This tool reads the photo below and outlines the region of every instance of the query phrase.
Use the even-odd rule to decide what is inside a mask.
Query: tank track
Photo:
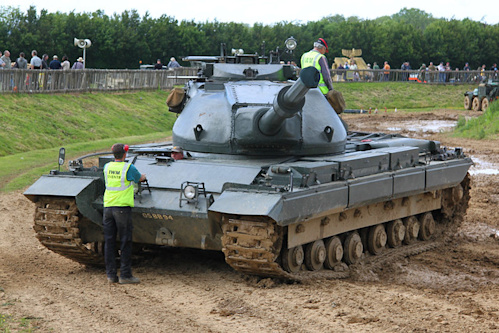
[[[50,250],[65,257],[85,265],[104,266],[104,258],[99,244],[87,244],[83,243],[80,237],[80,231],[78,223],[80,219],[75,199],[63,197],[47,197],[41,196],[36,203],[36,207],[34,221],[34,228],[36,236],[43,245]]]
[[[468,206],[470,183],[469,174],[460,184],[463,190],[462,197],[458,200],[443,200],[442,210],[433,214],[438,224],[437,231],[433,236],[441,236],[434,240],[421,241],[395,248],[385,249],[382,253],[375,255],[365,255],[361,261],[352,265],[348,266],[344,262],[331,270],[323,269],[316,271],[301,271],[294,273],[287,272],[281,265],[282,259],[279,257],[283,243],[284,228],[279,226],[270,218],[245,216],[246,217],[224,216],[222,223],[222,251],[224,252],[226,261],[232,268],[245,274],[276,278],[295,281],[304,281],[318,278],[329,279],[342,279],[350,277],[357,270],[375,270],[390,262],[406,257],[419,254],[436,248],[443,245],[442,239],[444,235],[452,234],[461,223]],[[452,197],[453,188],[444,190],[448,192],[447,197]]]

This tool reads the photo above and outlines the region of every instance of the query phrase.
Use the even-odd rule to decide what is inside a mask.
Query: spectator
[[[11,65],[10,52],[7,50],[6,49],[3,55],[0,59],[5,63],[5,66],[3,68],[7,69],[11,69]],[[1,56],[1,51],[0,54]]]
[[[353,71],[353,81],[359,81],[360,79],[358,71],[358,67],[355,60],[352,59],[351,61],[350,70]]]
[[[494,79],[497,79],[498,77],[498,70],[497,65],[495,62],[494,64],[491,68],[491,71],[493,71],[493,75]]]
[[[177,68],[181,67],[179,63],[178,63],[174,57],[172,57],[171,56],[170,61],[167,66],[169,69],[172,68]]]
[[[383,66],[384,72],[384,81],[388,81],[389,80],[390,70],[391,68],[387,61],[384,62],[384,68]]]
[[[345,72],[343,65],[340,63],[337,69],[336,81],[339,81],[341,76],[342,81],[344,78],[344,74],[345,76],[344,72]]]
[[[445,80],[445,67],[442,61],[438,66],[437,69],[438,67],[439,75],[439,82],[444,82]]]
[[[71,66],[67,56],[65,54],[62,58],[62,61],[61,66],[63,70],[69,70]]]
[[[401,77],[403,81],[404,80],[408,80],[407,79],[405,75],[405,72],[404,71],[406,71],[406,64],[404,61],[401,66],[401,71],[403,71]]]
[[[157,59],[157,63],[154,65],[154,69],[156,70],[160,70],[163,69],[163,66],[160,59]]]
[[[4,60],[2,59],[3,55],[2,57],[2,53],[0,50],[0,69],[1,69],[5,68],[6,64]]]
[[[48,69],[48,54],[43,54],[42,57],[42,69]]]
[[[463,71],[468,72],[471,70],[471,69],[468,62],[466,62],[464,68],[463,66]],[[466,73],[464,75],[464,81],[467,82],[468,80],[469,75],[470,74]]]
[[[423,63],[419,70],[419,80],[423,82],[425,82],[426,78],[426,74],[427,68],[425,63]]]
[[[42,59],[37,56],[37,51],[35,50],[33,50],[31,54],[32,56],[30,63],[30,68],[33,69],[41,69],[42,65]]]
[[[58,60],[58,56],[54,54],[53,59],[50,63],[49,66],[50,69],[61,69],[62,66],[60,61]]]
[[[486,70],[486,66],[487,65],[483,64],[480,70],[480,80],[483,84],[487,79],[486,74],[485,72]]]
[[[452,69],[449,62],[447,62],[445,66],[445,80],[443,81],[448,82],[449,82],[451,74]]]
[[[25,58],[25,53],[20,51],[19,58],[17,58],[14,67],[15,65],[15,68],[23,69],[27,69],[27,61]]]
[[[28,84],[27,80],[26,75],[14,75],[13,91],[16,92],[19,90],[17,89],[21,90],[26,89],[26,85]],[[24,52],[20,52],[19,56],[16,60],[14,66],[14,68],[22,69],[26,70],[28,66],[28,62],[25,58],[25,54]]]
[[[429,77],[429,81],[427,82],[434,82],[435,80],[435,74],[436,68],[434,64],[432,63],[434,62],[430,62],[429,67],[428,65],[428,70],[430,73]]]
[[[373,68],[372,68],[374,72],[374,80],[377,81],[378,81],[379,71],[380,68],[378,64],[376,63],[378,62],[374,62],[373,64]]]
[[[345,81],[347,81],[347,74],[349,73],[347,73],[350,68],[350,66],[347,60],[344,65],[344,69],[345,69],[343,77],[344,82]]]
[[[74,64],[73,63],[72,69],[82,69],[84,68],[83,63],[83,58],[81,57],[80,56]]]
[[[367,71],[366,71],[364,76],[366,81],[368,82],[372,82],[373,80],[373,74],[371,70],[372,70],[371,66],[372,65],[368,63],[367,66]]]

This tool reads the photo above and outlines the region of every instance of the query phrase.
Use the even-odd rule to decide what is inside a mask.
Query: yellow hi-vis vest
[[[104,173],[106,189],[104,195],[104,207],[134,207],[134,189],[130,181],[126,179],[127,172],[130,167],[130,163],[120,162],[108,162],[104,168]]]
[[[319,63],[319,58],[324,57],[326,57],[319,52],[315,50],[312,50],[308,52],[303,54],[301,58],[301,68],[303,69],[307,67],[315,67],[320,73],[320,80],[318,86],[321,91],[323,94],[327,94],[329,90],[325,82],[321,71],[321,67]]]

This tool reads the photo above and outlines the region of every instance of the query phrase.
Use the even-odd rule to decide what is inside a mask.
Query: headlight
[[[286,48],[291,51],[295,49],[297,45],[296,38],[295,40],[292,36],[286,40],[285,43]]]
[[[190,199],[192,199],[196,197],[196,192],[197,192],[195,187],[191,185],[189,185],[185,187],[183,191],[184,193],[185,198]]]
[[[200,182],[192,182],[186,181],[181,184],[180,193],[179,203],[179,207],[182,207],[182,202],[185,201],[189,204],[195,204],[195,207],[198,208],[199,201],[201,196],[205,196],[204,197],[206,201],[206,195],[205,186],[203,182],[199,183]]]

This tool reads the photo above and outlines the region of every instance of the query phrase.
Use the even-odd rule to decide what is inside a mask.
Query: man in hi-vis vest
[[[314,48],[308,52],[304,53],[301,58],[301,68],[303,69],[307,67],[315,67],[320,73],[320,79],[318,87],[325,96],[330,90],[333,90],[332,81],[326,57],[323,55],[328,52],[328,46],[326,42],[323,38],[319,38],[314,44]]]
[[[129,147],[120,143],[118,143],[112,146],[112,152],[116,161],[107,163],[104,167],[104,173],[106,189],[104,195],[104,208],[103,221],[105,244],[104,249],[107,279],[111,283],[130,284],[140,283],[140,280],[132,275],[131,266],[132,242],[132,232],[133,230],[131,210],[134,205],[134,189],[131,181],[138,183],[146,180],[146,174],[140,174],[134,165],[125,162],[127,152]],[[115,259],[115,247],[117,233],[120,238],[120,276],[118,280],[117,269]]]

